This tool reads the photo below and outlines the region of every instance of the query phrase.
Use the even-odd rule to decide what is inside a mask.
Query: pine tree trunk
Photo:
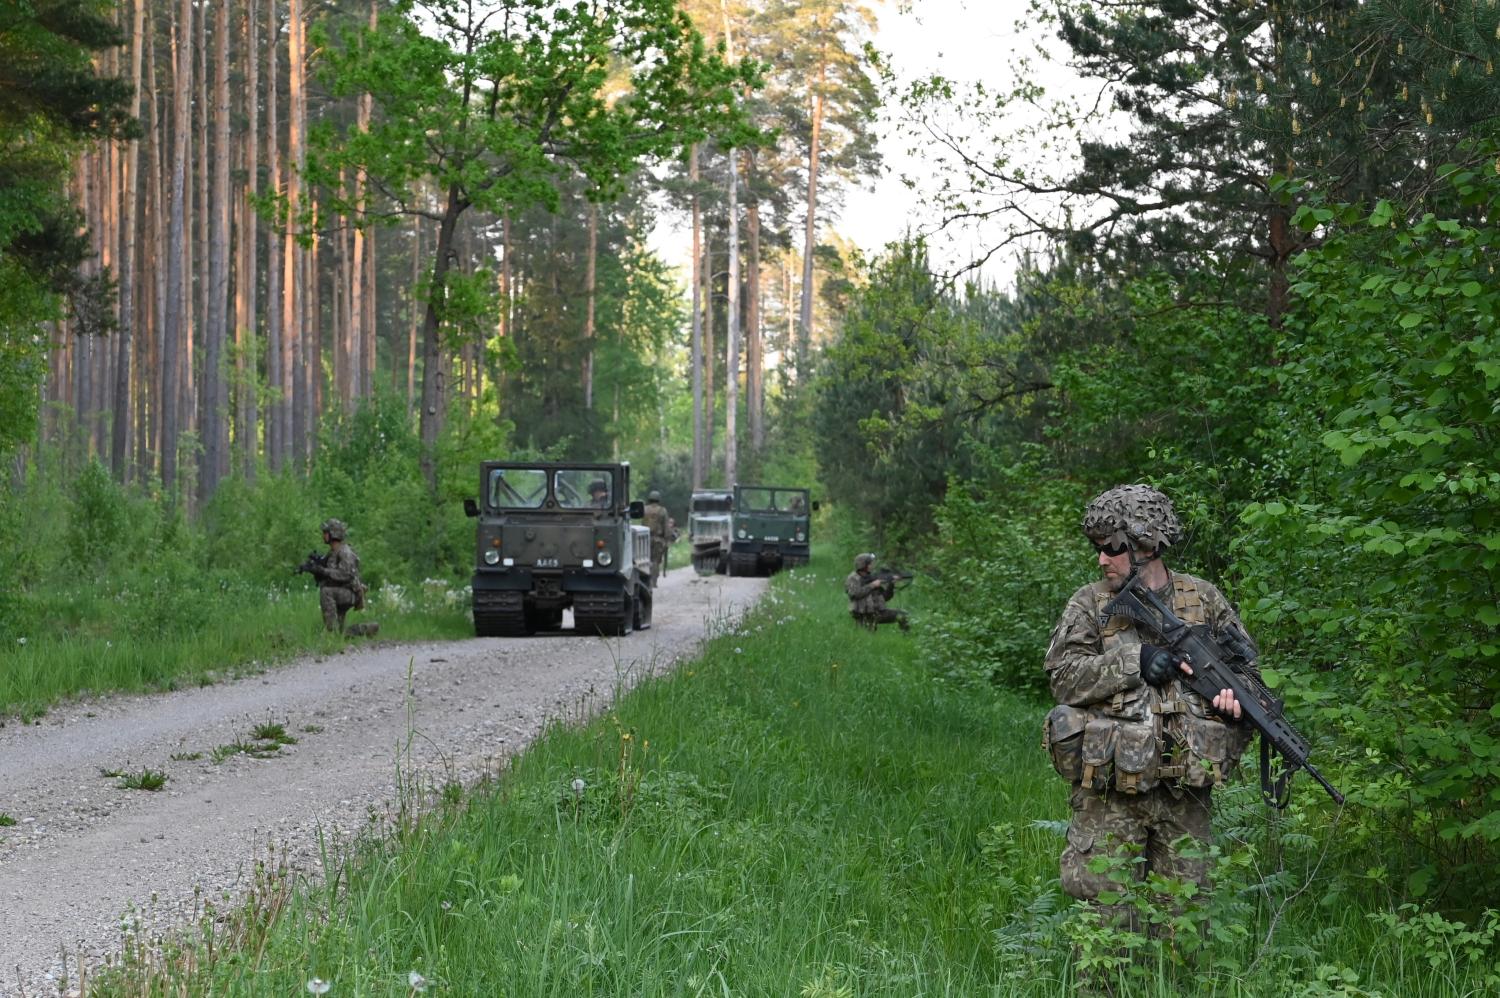
[[[184,313],[185,294],[187,234],[188,165],[190,160],[191,132],[192,24],[193,0],[180,0],[177,16],[172,28],[172,48],[175,68],[173,85],[174,139],[171,172],[171,199],[168,241],[166,246],[167,280],[165,307],[165,326],[161,354],[162,387],[161,392],[162,423],[160,443],[162,488],[170,500],[178,495],[178,460],[177,445],[180,429],[182,381],[180,360],[183,352],[187,317]]]
[[[229,469],[228,392],[224,355],[228,341],[230,206],[230,176],[229,19],[229,3],[217,4],[215,24],[215,58],[213,92],[213,129],[212,186],[209,203],[209,257],[208,302],[203,375],[203,425],[204,459],[200,477],[200,494],[203,502],[210,500]]]
[[[705,425],[704,438],[704,454],[705,478],[713,463],[715,429],[716,395],[714,318],[714,303],[715,275],[712,258],[712,239],[704,239],[704,270],[705,286],[704,290],[703,349]]]
[[[313,213],[310,227],[312,232],[311,243],[302,253],[302,341],[304,354],[303,375],[304,422],[299,463],[304,471],[309,470],[316,453],[318,430],[323,409],[323,338],[321,334],[321,291],[319,279],[319,261],[325,242],[320,235],[320,208],[308,190],[309,207]]]
[[[408,335],[406,393],[408,415],[413,410],[415,398],[415,381],[416,357],[419,323],[421,312],[417,291],[420,280],[422,252],[422,234],[421,219],[419,215],[413,219],[412,278],[411,286],[411,314]]]
[[[726,326],[725,455],[725,482],[731,484],[737,480],[737,423],[739,392],[740,318],[740,287],[738,201],[738,167],[734,150],[729,150],[726,156],[729,176],[728,187],[728,209],[727,246],[728,262],[726,283]]]
[[[377,325],[377,303],[376,246],[375,229],[362,227],[355,229],[355,254],[359,285],[356,295],[360,321],[356,324],[357,333],[361,338],[359,374],[357,393],[362,398],[372,395],[376,365]],[[367,92],[360,96],[357,115],[360,129],[367,130],[373,117],[373,96]],[[365,175],[361,172],[356,175],[356,202],[363,211],[367,187]],[[372,32],[378,26],[378,1],[371,0],[369,7],[368,26]]]
[[[758,198],[754,194],[755,157],[753,150],[747,150],[745,156],[747,191],[746,217],[747,239],[746,256],[747,260],[745,319],[746,359],[746,404],[752,454],[758,460],[765,447],[763,374],[764,363],[761,324],[761,289],[760,256],[761,223]]]
[[[286,402],[285,337],[283,333],[283,242],[274,228],[268,232],[267,291],[266,313],[267,329],[266,382],[270,394],[264,406],[266,429],[266,456],[270,472],[279,473],[283,467],[287,437]],[[269,184],[275,193],[283,190],[283,182],[278,109],[279,73],[277,54],[280,35],[276,0],[267,0],[267,123],[266,140]]]
[[[820,51],[817,81],[814,88],[809,153],[808,188],[802,268],[801,298],[796,360],[798,384],[805,384],[808,373],[813,319],[813,268],[816,243],[816,215],[820,144],[827,67],[826,42]]]
[[[136,323],[136,301],[138,205],[140,142],[133,139],[126,145],[123,168],[123,216],[119,286],[119,328],[116,346],[117,351],[111,448],[111,465],[114,479],[123,484],[129,476],[129,451],[132,423],[132,365],[133,333]],[[133,89],[129,112],[133,118],[139,118],[144,36],[144,0],[133,0],[131,28],[131,78]]]
[[[691,476],[692,490],[703,488],[706,464],[704,453],[705,423],[703,357],[701,216],[697,186],[699,179],[699,146],[693,143],[689,153],[689,175],[691,188],[692,240],[692,318],[691,351],[693,417],[693,446]]]
[[[303,320],[306,291],[304,254],[296,238],[305,193],[303,186],[305,119],[303,21],[301,0],[288,0],[288,74],[287,193],[289,209],[289,222],[283,245],[283,359],[289,430],[283,457],[299,471],[306,471],[308,385],[306,344],[308,332]]]
[[[242,140],[245,195],[238,200],[240,216],[238,266],[236,281],[236,441],[244,477],[250,481],[254,479],[258,446],[258,379],[257,318],[258,218],[250,206],[259,189],[258,120],[259,32],[257,0],[246,0],[244,67],[245,80],[243,113],[246,124]]]
[[[726,320],[725,463],[725,483],[731,486],[737,479],[738,440],[737,425],[739,392],[740,316],[740,259],[738,205],[738,164],[735,149],[726,150],[727,182],[727,244],[728,264],[727,271]],[[726,0],[719,0],[724,26],[727,59],[732,63],[734,59],[734,43]]]
[[[161,345],[167,323],[166,202],[164,181],[166,125],[162,115],[162,98],[158,85],[155,54],[155,13],[148,8],[146,67],[147,93],[150,99],[151,123],[148,135],[147,193],[148,203],[148,255],[141,272],[152,275],[148,321],[143,324],[140,356],[145,362],[139,365],[138,388],[142,409],[138,416],[138,445],[136,449],[140,481],[147,481],[159,470],[162,414],[161,375],[163,370]]]
[[[457,220],[468,206],[455,187],[449,187],[444,213],[440,222],[434,256],[431,290],[425,309],[423,336],[423,363],[421,408],[419,423],[422,449],[421,468],[430,490],[436,492],[436,447],[444,416],[447,400],[440,335],[440,304],[443,300]]]
[[[588,207],[588,238],[585,282],[586,300],[583,370],[584,405],[585,410],[593,410],[594,380],[596,289],[597,226],[597,205],[591,202]]]

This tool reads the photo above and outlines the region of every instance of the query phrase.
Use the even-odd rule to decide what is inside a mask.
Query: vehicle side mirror
[[[629,504],[628,511],[630,518],[635,519],[640,519],[644,517],[644,503],[640,500],[634,500]]]
[[[479,516],[480,511],[476,501],[472,498],[465,498],[463,501],[463,506],[466,516],[471,518]]]
[[[820,511],[820,501],[814,500],[811,505],[813,511]]]

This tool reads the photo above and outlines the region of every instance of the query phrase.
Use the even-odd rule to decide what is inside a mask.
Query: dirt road
[[[254,862],[273,842],[299,872],[317,875],[319,833],[347,838],[387,811],[395,797],[398,755],[409,751],[401,766],[440,785],[454,778],[472,784],[537,735],[548,721],[599,706],[620,688],[693,652],[710,628],[726,625],[762,595],[765,580],[696,577],[686,569],[672,572],[657,591],[654,627],[623,638],[603,639],[571,634],[380,647],[352,645],[342,654],[305,659],[233,683],[161,695],[71,703],[26,726],[9,719],[0,732],[0,810],[19,823],[0,829],[0,995],[67,993],[79,959],[94,966],[120,945],[121,916],[130,908],[162,925],[192,910],[195,888],[211,898],[243,888]],[[238,752],[213,761],[262,724],[279,724],[297,741],[262,759]],[[161,770],[168,778],[159,792],[126,788],[103,772],[136,773]]]

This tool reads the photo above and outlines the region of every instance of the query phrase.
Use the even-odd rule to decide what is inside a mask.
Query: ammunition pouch
[[[1237,760],[1237,754],[1231,751],[1232,732],[1229,726],[1215,717],[1201,716],[1190,710],[1174,716],[1166,726],[1173,745],[1170,769],[1181,785],[1194,788],[1213,787],[1222,784]]]
[[[1065,705],[1059,705],[1049,712],[1044,723],[1043,746],[1048,752],[1056,772],[1070,782],[1078,782],[1082,775],[1082,746],[1085,727],[1088,721],[1088,714],[1086,710]]]
[[[1157,729],[1152,723],[1111,717],[1089,717],[1083,726],[1083,734],[1079,741],[1079,773],[1074,779],[1087,789],[1102,791],[1109,789],[1126,794],[1143,794],[1161,782],[1161,748],[1157,738]],[[1059,757],[1061,751],[1056,743],[1048,747],[1053,757],[1053,767],[1065,776]],[[1052,718],[1049,713],[1049,729],[1053,729]]]

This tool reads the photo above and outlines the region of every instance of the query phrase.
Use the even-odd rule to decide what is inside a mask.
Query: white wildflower
[[[328,993],[331,988],[331,983],[318,977],[310,978],[306,983],[306,989],[310,994],[321,995]]]
[[[410,970],[408,976],[408,982],[409,986],[413,992],[424,992],[429,984],[426,978],[416,970]]]

